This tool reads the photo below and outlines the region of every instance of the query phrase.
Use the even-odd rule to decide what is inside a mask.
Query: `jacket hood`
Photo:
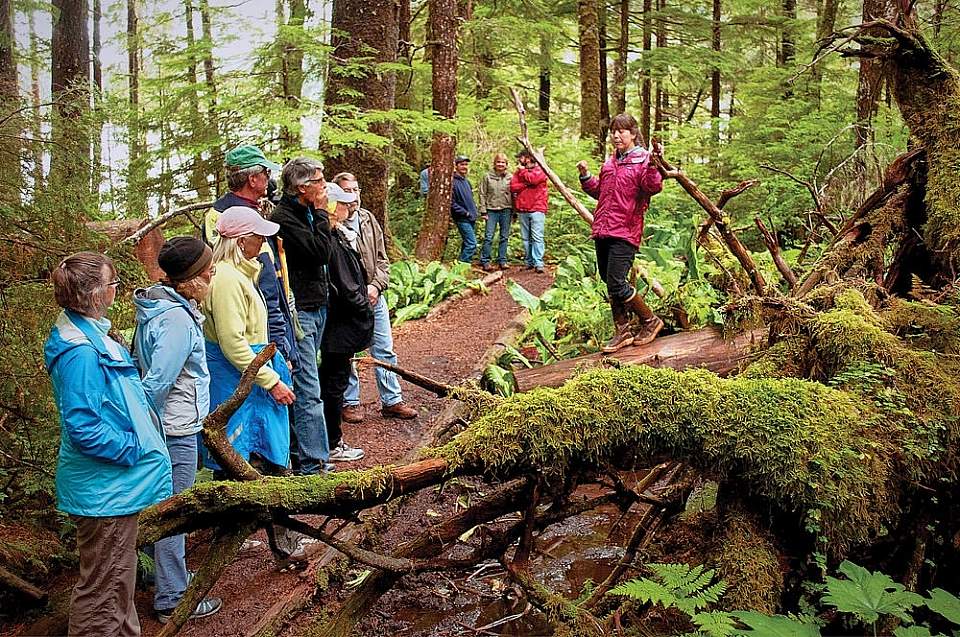
[[[182,308],[186,310],[196,319],[199,313],[190,302],[170,288],[161,284],[157,284],[147,288],[140,288],[134,291],[133,300],[136,310],[136,320],[138,324],[142,324],[171,309]]]
[[[120,345],[111,339],[104,337],[111,325],[108,319],[93,320],[69,310],[64,310],[58,317],[45,344],[44,357],[46,366],[49,371],[60,356],[76,347],[87,345],[92,346],[101,356],[120,363],[127,362],[128,358]]]

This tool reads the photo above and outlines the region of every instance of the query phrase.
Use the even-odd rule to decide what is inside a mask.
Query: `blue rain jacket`
[[[143,389],[138,371],[126,349],[106,335],[111,323],[105,319],[97,321],[65,309],[58,318],[45,345],[45,364],[50,375],[61,420],[61,441],[56,478],[58,509],[69,514],[91,517],[131,515],[170,496],[172,492],[171,464],[158,416]]]

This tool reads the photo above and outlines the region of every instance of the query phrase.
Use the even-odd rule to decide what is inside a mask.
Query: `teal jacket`
[[[58,317],[45,346],[45,364],[50,375],[61,420],[61,441],[56,478],[58,509],[69,514],[91,517],[132,515],[172,494],[171,464],[156,411],[144,392],[137,369],[126,349],[106,335],[111,323],[105,319],[97,321],[67,310]]]

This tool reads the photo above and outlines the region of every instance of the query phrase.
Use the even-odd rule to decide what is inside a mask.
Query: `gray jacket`
[[[367,285],[374,285],[382,294],[389,284],[389,268],[390,264],[386,252],[384,235],[380,224],[370,211],[360,208],[357,215],[359,221],[358,242],[358,250]]]
[[[209,387],[210,377],[206,360],[204,340],[201,327],[204,317],[193,302],[187,300],[170,288],[160,283],[145,289],[137,289],[134,294],[137,323],[133,346],[134,357],[141,374],[144,389],[159,413],[166,436],[184,436],[198,433],[209,410]]]
[[[482,178],[479,184],[479,207],[482,214],[489,210],[500,210],[512,208],[512,196],[510,190],[510,184],[511,176],[509,172],[499,175],[495,171],[491,170]]]

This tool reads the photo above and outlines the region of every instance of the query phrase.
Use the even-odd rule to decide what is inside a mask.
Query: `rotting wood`
[[[47,592],[43,590],[8,570],[0,565],[0,585],[15,591],[19,593],[33,602],[40,604],[44,603],[47,599]]]
[[[765,330],[756,330],[740,334],[730,340],[724,339],[718,330],[711,328],[661,337],[644,346],[631,346],[618,351],[614,357],[597,353],[564,360],[537,368],[513,370],[518,391],[527,391],[536,387],[558,387],[578,372],[602,365],[613,358],[621,364],[639,364],[655,367],[667,367],[678,370],[701,367],[721,375],[728,374],[749,358],[751,346],[759,342],[765,335]]]
[[[433,393],[442,398],[448,396],[453,389],[453,387],[440,382],[420,374],[400,367],[372,357],[360,357],[352,360],[360,367],[369,366],[379,367],[395,374],[404,380]]]

